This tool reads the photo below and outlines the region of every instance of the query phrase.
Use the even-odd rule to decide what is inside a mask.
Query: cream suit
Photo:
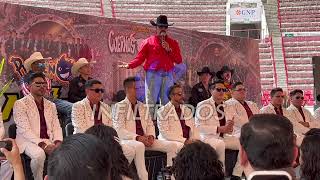
[[[167,153],[167,165],[170,166],[172,165],[172,158],[176,156],[177,148],[175,144],[169,141],[159,140],[155,139],[153,145],[150,147],[145,147],[143,143],[135,140],[138,135],[136,133],[136,129],[135,114],[132,109],[130,101],[126,98],[120,102],[115,104],[114,110],[113,117],[113,124],[115,128],[118,132],[121,139],[128,143],[128,145],[133,147],[136,149],[141,149],[144,153],[144,150],[152,150],[161,151]],[[138,101],[136,106],[140,116],[141,125],[145,135],[151,135],[155,137],[155,128],[148,109],[146,105]],[[141,179],[147,179],[147,173],[145,167],[144,155],[138,157],[136,154],[135,163],[137,167],[138,174]]]
[[[44,150],[37,145],[41,142],[45,142],[46,144],[50,144],[57,140],[62,141],[63,139],[62,130],[59,121],[55,104],[43,98],[44,108],[44,114],[47,127],[47,133],[50,139],[40,139],[40,117],[38,109],[33,96],[30,94],[15,102],[13,110],[13,117],[16,124],[17,128],[16,142],[18,146],[21,153],[25,152],[31,159],[31,167],[33,175],[35,180],[43,180],[43,171],[44,163],[46,156]]]
[[[221,133],[217,133],[217,130],[220,125],[217,111],[213,97],[210,98],[199,103],[198,103],[196,112],[195,121],[196,126],[199,128],[200,134],[201,139],[205,142],[207,142],[214,139],[222,140],[225,144],[225,148],[235,150],[239,150],[240,146],[239,138],[234,135],[236,134],[224,134],[223,138],[219,136],[220,134]],[[236,117],[235,110],[228,105],[224,103],[220,105],[223,106],[224,110],[223,116],[225,116],[225,120],[228,121],[228,120],[232,120],[236,121]],[[240,164],[239,154],[238,156],[238,160],[235,166],[233,171],[233,175],[241,177],[243,170]]]
[[[71,117],[73,126],[74,126],[74,134],[79,133],[83,133],[88,129],[94,125],[94,116],[93,111],[90,105],[90,100],[89,102],[88,98],[84,98],[84,99],[73,104]],[[101,115],[102,121],[104,125],[112,127],[112,119],[111,110],[110,106],[102,102],[100,102],[100,110],[99,114]],[[135,154],[135,150],[131,147],[127,145],[122,141],[121,140],[120,144],[122,147],[123,152],[128,160],[130,164],[134,158]]]

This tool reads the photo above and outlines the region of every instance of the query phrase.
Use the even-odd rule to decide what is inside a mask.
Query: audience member
[[[319,151],[320,147],[320,129],[311,129],[311,130],[307,132],[305,137],[302,142],[300,151],[301,153],[300,157],[301,167],[301,180],[313,180],[320,179],[320,155]]]
[[[0,165],[1,163],[0,170],[0,179],[3,180],[11,180],[12,174],[13,176],[13,171],[12,166],[8,160],[6,159],[1,160],[0,158]],[[2,114],[0,110],[0,140],[4,140],[3,139],[5,135],[5,129],[3,123]]]
[[[244,125],[241,130],[240,142],[241,146],[240,148],[241,164],[243,166],[245,174],[248,177],[251,172],[262,170],[282,170],[287,171],[295,180],[295,174],[292,166],[298,154],[298,149],[296,145],[293,130],[293,126],[290,121],[290,120],[283,116],[271,114],[258,114],[251,117],[249,122]]]
[[[13,168],[14,174],[14,180],[25,180],[25,178],[22,164],[21,160],[20,153],[19,149],[16,143],[13,139],[7,138],[9,139],[3,139],[6,141],[11,141],[12,143],[12,147],[11,151],[6,150],[8,149],[2,148],[0,149],[3,154],[4,154],[6,159],[10,164],[11,165],[10,170],[11,172],[11,167]],[[11,174],[11,175],[4,178],[5,177],[1,176],[2,180],[10,180],[12,175],[12,171]],[[3,168],[2,165],[1,163],[1,168]],[[8,168],[7,170],[9,170]],[[1,171],[2,173],[2,170]]]
[[[129,163],[123,153],[122,148],[120,144],[120,140],[116,131],[116,130],[109,126],[108,126],[102,124],[98,125],[95,125],[85,131],[86,134],[90,134],[94,135],[100,139],[107,145],[108,153],[112,155],[111,158],[112,167],[111,170],[111,179],[114,180],[121,180],[125,178],[129,179],[127,178],[133,179],[134,176],[132,172],[129,167]]]
[[[183,147],[176,157],[172,168],[174,176],[176,180],[224,180],[223,164],[218,160],[218,156],[215,150],[208,144],[204,143],[200,141],[196,141]]]
[[[111,156],[104,142],[94,136],[90,134],[83,134],[79,133],[65,138],[60,147],[55,150],[49,158],[48,162],[47,175],[44,180],[112,180],[110,177],[110,173],[112,166],[111,160]]]

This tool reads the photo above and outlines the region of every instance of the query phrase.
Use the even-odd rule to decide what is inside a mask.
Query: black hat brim
[[[155,21],[151,20],[150,23],[151,25],[161,27],[166,27],[171,26],[175,23],[165,24],[157,24]]]

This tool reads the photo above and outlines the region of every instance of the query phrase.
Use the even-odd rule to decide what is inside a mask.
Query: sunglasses
[[[301,96],[302,97],[298,96],[294,98],[298,100],[299,99],[304,100],[304,98],[305,97]]]
[[[90,89],[90,90],[95,92],[98,93],[104,93],[106,91],[103,89]]]
[[[36,85],[34,86],[37,87],[47,87],[47,82],[33,82],[32,84]]]
[[[182,96],[184,94],[182,93],[175,93],[175,95]]]
[[[244,88],[240,88],[238,89],[233,90],[235,91],[246,91],[246,89]]]
[[[215,90],[217,90],[219,92],[227,92],[227,89],[225,88],[215,88]]]

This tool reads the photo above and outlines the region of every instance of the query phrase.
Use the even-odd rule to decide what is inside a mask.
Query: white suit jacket
[[[234,119],[235,123],[234,128],[234,132],[235,136],[240,137],[241,129],[241,128],[244,124],[248,122],[248,118],[247,113],[245,109],[241,103],[237,100],[233,98],[231,98],[224,103],[228,106],[229,106],[232,112],[235,112],[235,116]],[[248,105],[253,114],[259,114],[259,109],[256,103],[249,101],[245,101]]]
[[[276,111],[273,109],[275,108],[270,102],[268,105],[261,108],[260,110],[260,114],[276,114]],[[290,119],[290,115],[286,108],[282,108],[283,114],[283,115],[289,119]]]
[[[320,107],[318,108],[314,111],[314,117],[315,119],[319,124],[320,120]]]
[[[0,111],[0,140],[2,140],[5,134],[5,129],[3,123],[2,113]]]
[[[126,97],[123,101],[116,103],[112,109],[113,110],[112,115],[112,120],[114,128],[116,129],[119,135],[120,139],[127,140],[136,140],[137,135],[136,132],[136,128],[135,115],[132,109],[130,101]],[[145,135],[153,135],[155,138],[155,128],[147,106],[141,102],[137,101],[136,109],[139,111],[140,118],[142,127]]]
[[[299,134],[301,135],[305,133],[312,128],[318,128],[320,127],[319,122],[317,122],[309,111],[303,107],[302,106],[302,110],[303,112],[305,117],[305,121],[309,123],[310,127],[311,128],[308,128],[299,123],[299,122],[303,121],[303,118],[299,111],[295,106],[291,104],[287,109],[290,114],[291,119],[290,119],[294,126],[294,131]]]
[[[212,97],[210,98],[199,103],[198,102],[195,118],[195,123],[198,128],[200,132],[200,137],[203,139],[215,138],[219,138],[219,133],[217,133],[217,129],[220,125],[217,111],[215,106],[215,102]],[[231,120],[235,117],[235,113],[232,108],[228,105],[224,103],[223,104],[225,117],[226,121]]]
[[[73,104],[71,117],[72,123],[74,127],[74,134],[79,133],[83,133],[88,129],[94,125],[94,113],[87,98],[84,98],[84,99]],[[103,124],[108,126],[112,126],[112,119],[111,110],[110,106],[102,102],[100,102],[100,104],[99,117],[101,113],[102,122]]]
[[[33,143],[37,145],[43,141],[47,143],[52,143],[57,140],[63,141],[62,129],[61,129],[60,125],[55,104],[48,100],[44,98],[44,114],[46,122],[47,128],[47,133],[50,139],[40,139],[40,117],[38,109],[33,96],[30,94],[15,102],[13,110],[13,117],[15,122],[17,126],[17,132],[16,141],[19,148],[20,152],[24,152],[25,148],[28,143]]]
[[[161,107],[157,112],[157,123],[159,130],[159,134],[158,138],[161,139],[171,141],[177,141],[183,143],[185,142],[186,138],[183,137],[183,133],[179,118],[176,112],[174,105],[170,102],[168,102],[165,106]],[[190,108],[184,105],[180,105],[181,111],[181,115],[185,121],[186,125],[190,127],[190,132],[189,137],[192,139],[199,139],[199,134],[198,130],[195,126],[194,121],[193,114]]]

